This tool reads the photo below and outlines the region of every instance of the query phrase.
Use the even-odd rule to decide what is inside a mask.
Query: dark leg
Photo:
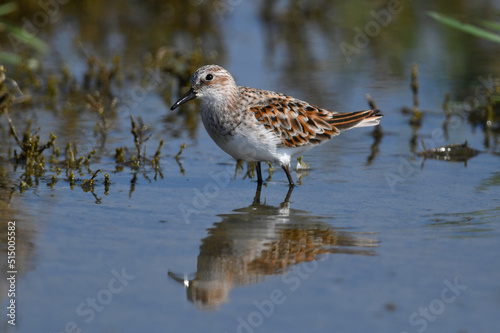
[[[255,162],[257,177],[258,184],[262,184],[263,182],[262,177],[261,166],[261,162]]]
[[[290,198],[294,188],[293,186],[289,186],[289,190],[288,190],[287,194],[283,203],[289,203]]]
[[[262,185],[263,184],[259,183],[257,185],[255,196],[253,201],[252,206],[260,206],[260,202],[261,192]]]
[[[282,165],[282,167],[286,174],[289,182],[289,186],[294,186],[293,178],[292,177],[289,169],[289,165]]]

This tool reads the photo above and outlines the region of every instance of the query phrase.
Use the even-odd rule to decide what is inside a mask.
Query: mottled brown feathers
[[[381,116],[378,110],[368,110],[345,113],[338,113],[325,110],[310,104],[285,95],[273,92],[254,89],[246,87],[239,87],[241,97],[257,106],[249,108],[249,111],[253,113],[258,121],[264,125],[264,127],[274,132],[278,137],[282,138],[281,146],[286,147],[299,147],[303,145],[317,145],[337,135],[342,131],[349,129],[356,126],[366,119],[372,118],[375,120]]]

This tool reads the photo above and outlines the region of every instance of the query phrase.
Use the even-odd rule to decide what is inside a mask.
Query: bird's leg
[[[262,184],[263,182],[262,177],[261,166],[261,162],[259,161],[260,162],[255,162],[257,177],[258,184]]]
[[[289,201],[294,188],[294,186],[289,186],[289,189],[285,198],[284,202],[281,204],[289,204]]]
[[[295,186],[294,185],[293,179],[290,172],[289,165],[282,165],[282,167],[286,174],[289,182],[289,186],[291,187]]]
[[[261,191],[262,185],[263,184],[259,183],[257,185],[255,196],[253,201],[252,206],[259,206],[260,204]]]

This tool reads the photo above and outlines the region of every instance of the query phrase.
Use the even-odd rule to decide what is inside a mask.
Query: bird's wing
[[[356,127],[367,126],[372,126],[378,124],[381,115],[379,110],[366,110],[353,112],[343,113],[334,112],[325,110],[300,100],[281,94],[268,91],[246,88],[247,90],[240,90],[243,98],[247,98],[248,106],[250,104],[249,111],[253,113],[258,121],[267,129],[273,131],[282,141],[282,147],[299,147],[305,145],[317,145],[332,138],[337,135],[342,131]]]

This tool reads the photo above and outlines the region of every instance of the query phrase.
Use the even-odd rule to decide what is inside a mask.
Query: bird
[[[380,110],[373,109],[343,113],[326,110],[309,103],[281,93],[242,86],[237,86],[233,76],[220,65],[203,65],[195,71],[190,79],[191,87],[186,94],[171,106],[172,111],[190,100],[196,99],[200,100],[200,111],[202,122],[209,135],[220,148],[237,160],[255,162],[258,184],[262,184],[261,162],[277,163],[285,171],[290,187],[295,186],[290,171],[290,165],[292,157],[303,153],[327,141],[348,129],[378,125],[382,116]]]

